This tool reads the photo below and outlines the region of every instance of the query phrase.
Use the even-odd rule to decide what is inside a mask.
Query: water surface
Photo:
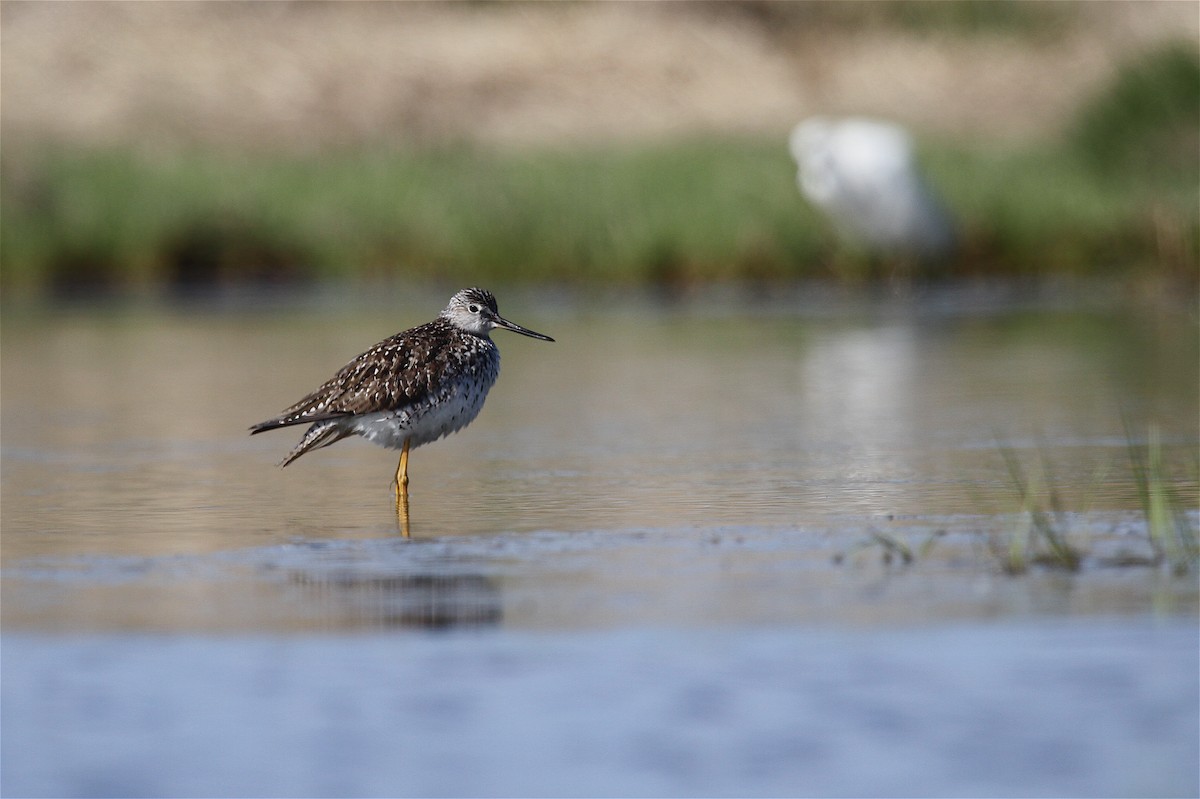
[[[305,603],[228,601],[232,596],[278,594],[280,563],[318,573],[354,566],[384,578],[419,570],[429,546],[514,589],[582,591],[598,579],[605,597],[712,595],[715,563],[756,583],[785,560],[806,571],[804,586],[847,579],[828,559],[878,530],[920,541],[936,531],[949,534],[939,549],[987,565],[978,542],[1010,532],[1021,506],[998,446],[1012,446],[1032,474],[1041,473],[1086,543],[1137,550],[1139,505],[1126,445],[1158,430],[1173,491],[1188,508],[1196,505],[1197,334],[1195,315],[1049,307],[1009,302],[980,307],[936,297],[816,306],[798,302],[600,305],[515,294],[502,312],[559,339],[552,345],[498,332],[503,372],[480,417],[465,431],[414,452],[411,467],[412,546],[398,547],[390,484],[397,454],[354,439],[306,456],[283,471],[274,465],[296,442],[299,429],[249,437],[246,428],[299,398],[370,343],[432,314],[441,301],[360,304],[185,312],[142,310],[7,314],[3,338],[3,502],[6,623],[29,628],[274,628],[301,623]],[[721,604],[721,619],[760,618],[764,593],[735,586]],[[569,614],[505,610],[507,625],[571,624]],[[1160,576],[1145,576],[1136,592],[1145,608],[1163,600]],[[703,622],[690,599],[665,616],[667,621]],[[810,603],[786,603],[774,609],[783,618],[816,616]],[[994,578],[984,569],[949,570],[948,580]],[[1098,600],[1094,611],[1124,610],[1133,596],[1112,604]],[[627,618],[614,598],[599,616]],[[878,602],[852,612],[896,613]],[[697,567],[684,569],[681,551],[694,553]],[[941,612],[962,615],[957,596]],[[659,570],[675,575],[663,592]],[[621,591],[603,581],[620,574]]]
[[[558,339],[551,344],[497,332],[503,371],[480,416],[465,432],[415,451],[410,464],[412,539],[399,538],[389,490],[397,454],[352,439],[277,469],[300,430],[248,437],[246,428],[300,398],[373,341],[429,318],[446,300],[441,295],[207,307],[8,311],[2,319],[2,620],[5,794],[872,794],[1195,794],[1197,576],[1155,566],[1127,448],[1161,441],[1163,482],[1196,526],[1199,354],[1195,308],[1141,311],[1118,302],[1089,303],[949,292],[865,301],[818,295],[599,304],[565,296],[499,293],[505,316]],[[1039,567],[1015,578],[1001,571],[997,554],[1027,521],[999,447],[1007,445],[1061,511],[1054,521],[1086,555],[1078,573]],[[920,555],[910,564],[876,542],[898,541]],[[308,769],[297,752],[345,767]],[[210,774],[213,758],[234,764],[221,777]],[[396,761],[380,740],[415,754]],[[968,743],[986,731],[994,747]]]

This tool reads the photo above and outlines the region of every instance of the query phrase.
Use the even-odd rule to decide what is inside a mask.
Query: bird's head
[[[551,337],[530,330],[507,320],[499,315],[496,300],[490,292],[480,288],[469,288],[457,292],[439,316],[461,330],[482,337],[489,337],[490,331],[498,327],[541,340],[554,341]]]

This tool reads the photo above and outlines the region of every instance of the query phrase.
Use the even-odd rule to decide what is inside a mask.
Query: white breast
[[[459,381],[449,386],[433,401],[422,405],[394,411],[387,411],[365,414],[354,419],[352,432],[384,447],[395,449],[402,448],[405,440],[410,439],[410,447],[417,447],[462,429],[477,417],[498,372],[497,368],[487,370],[476,379]]]

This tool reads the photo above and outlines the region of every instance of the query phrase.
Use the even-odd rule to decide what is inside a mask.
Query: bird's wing
[[[381,341],[343,367],[336,375],[276,417],[253,426],[250,430],[255,433],[290,425],[316,422],[346,416],[398,409],[419,403],[429,395],[434,386],[437,372],[437,354],[444,349],[450,331],[437,323],[431,323]]]

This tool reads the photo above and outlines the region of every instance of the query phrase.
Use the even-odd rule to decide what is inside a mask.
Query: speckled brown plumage
[[[443,376],[469,366],[471,358],[481,347],[467,340],[468,334],[453,329],[448,322],[438,319],[381,341],[340,369],[336,375],[274,419],[255,425],[252,430],[257,432],[295,424],[320,421],[341,416],[391,410],[420,403],[435,391]]]
[[[501,327],[544,340],[554,340],[500,318],[493,295],[475,287],[458,292],[437,319],[385,339],[350,362],[317,389],[273,418],[250,427],[251,434],[298,424],[312,425],[284,462],[284,466],[309,451],[329,445],[349,435],[360,435],[386,447],[420,446],[462,428],[476,416],[499,373],[499,351],[489,335],[492,328]]]

